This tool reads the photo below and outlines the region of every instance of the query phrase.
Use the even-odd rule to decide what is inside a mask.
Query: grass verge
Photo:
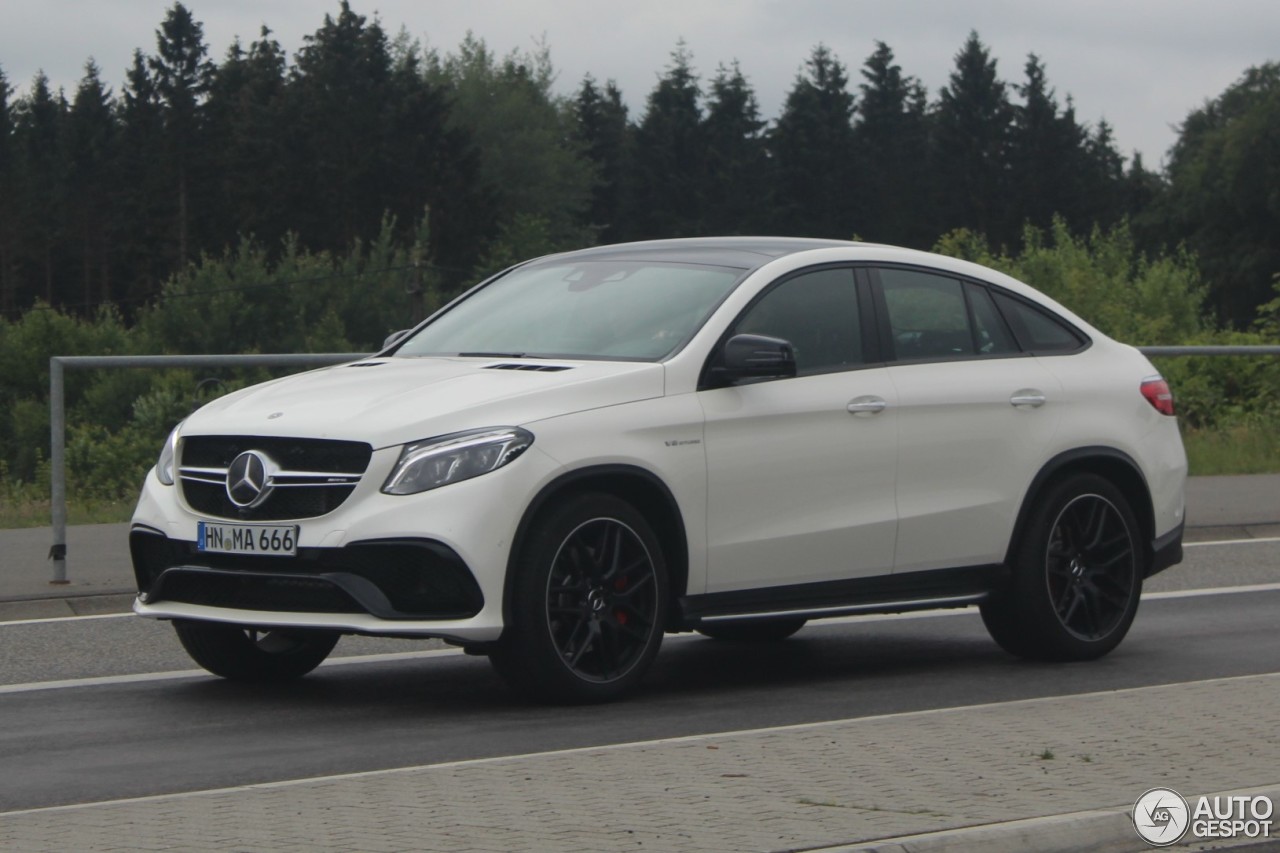
[[[68,524],[73,525],[127,522],[131,517],[136,501],[132,499],[115,501],[69,501],[68,506]],[[9,529],[51,526],[51,505],[49,499],[27,499],[25,500],[0,502],[0,529]]]
[[[1273,473],[1280,472],[1280,430],[1265,424],[1252,423],[1207,430],[1184,430],[1183,437],[1191,475],[1227,475]]]

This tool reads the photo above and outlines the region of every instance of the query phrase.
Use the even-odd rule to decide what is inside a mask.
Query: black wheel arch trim
[[[575,491],[596,479],[629,479],[642,482],[656,491],[674,524],[671,530],[660,529],[654,518],[649,518],[667,559],[669,594],[673,603],[686,593],[688,567],[688,543],[683,515],[671,490],[658,475],[640,466],[624,464],[605,464],[585,467],[564,473],[543,487],[526,507],[518,525],[509,551],[503,591],[502,610],[504,624],[511,624],[518,559],[531,532],[533,521],[559,495]],[[669,612],[675,613],[676,608],[672,607]],[[645,509],[636,507],[642,514]],[[625,500],[627,495],[618,495]]]
[[[1079,447],[1059,453],[1042,466],[1025,491],[1006,553],[1005,563],[1009,564],[1037,498],[1049,482],[1066,471],[1093,472],[1105,477],[1107,472],[1098,470],[1095,463],[1100,462],[1107,466],[1121,465],[1133,477],[1141,492],[1137,501],[1125,489],[1126,484],[1113,482],[1130,499],[1131,507],[1141,527],[1140,536],[1144,549],[1144,578],[1181,560],[1181,525],[1177,529],[1178,555],[1169,562],[1159,565],[1170,557],[1167,543],[1157,542],[1155,538],[1153,506],[1150,487],[1139,465],[1130,455],[1114,447],[1100,445]]]

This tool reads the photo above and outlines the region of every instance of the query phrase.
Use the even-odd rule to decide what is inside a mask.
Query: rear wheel
[[[1010,586],[980,606],[983,619],[993,638],[1007,651],[1023,657],[1046,660],[1082,660],[1100,657],[1115,648],[1129,631],[1139,603],[1144,568],[1138,523],[1125,497],[1110,481],[1093,474],[1075,474],[1051,486],[1033,511],[1015,552]]]
[[[174,627],[180,641],[193,660],[211,673],[233,680],[256,682],[275,682],[296,679],[312,671],[329,655],[340,637],[337,632],[317,630],[249,627],[203,621],[175,620]]]
[[[490,657],[495,668],[515,689],[542,701],[581,703],[612,700],[635,687],[657,654],[663,636],[667,603],[667,571],[660,545],[645,517],[627,502],[609,494],[586,494],[574,497],[542,517],[518,561],[510,623]]]
[[[740,619],[704,624],[697,628],[698,632],[713,639],[736,642],[779,642],[792,636],[806,624],[807,620],[803,618],[761,618],[757,619]]]

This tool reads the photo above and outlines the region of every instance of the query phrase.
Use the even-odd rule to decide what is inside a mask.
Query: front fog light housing
[[[167,486],[173,485],[175,481],[175,471],[176,447],[182,423],[179,423],[170,433],[165,442],[155,467],[157,477],[161,483]]]
[[[485,474],[504,466],[522,454],[533,443],[534,435],[517,426],[474,430],[447,435],[405,445],[397,462],[381,489],[385,494],[402,495],[418,493]]]

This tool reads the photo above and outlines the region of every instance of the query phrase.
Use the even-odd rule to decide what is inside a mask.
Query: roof
[[[753,269],[782,256],[813,249],[864,246],[868,244],[837,240],[785,237],[702,237],[648,241],[599,246],[540,258],[535,263],[569,260],[661,260],[675,262],[709,264],[745,269]]]

